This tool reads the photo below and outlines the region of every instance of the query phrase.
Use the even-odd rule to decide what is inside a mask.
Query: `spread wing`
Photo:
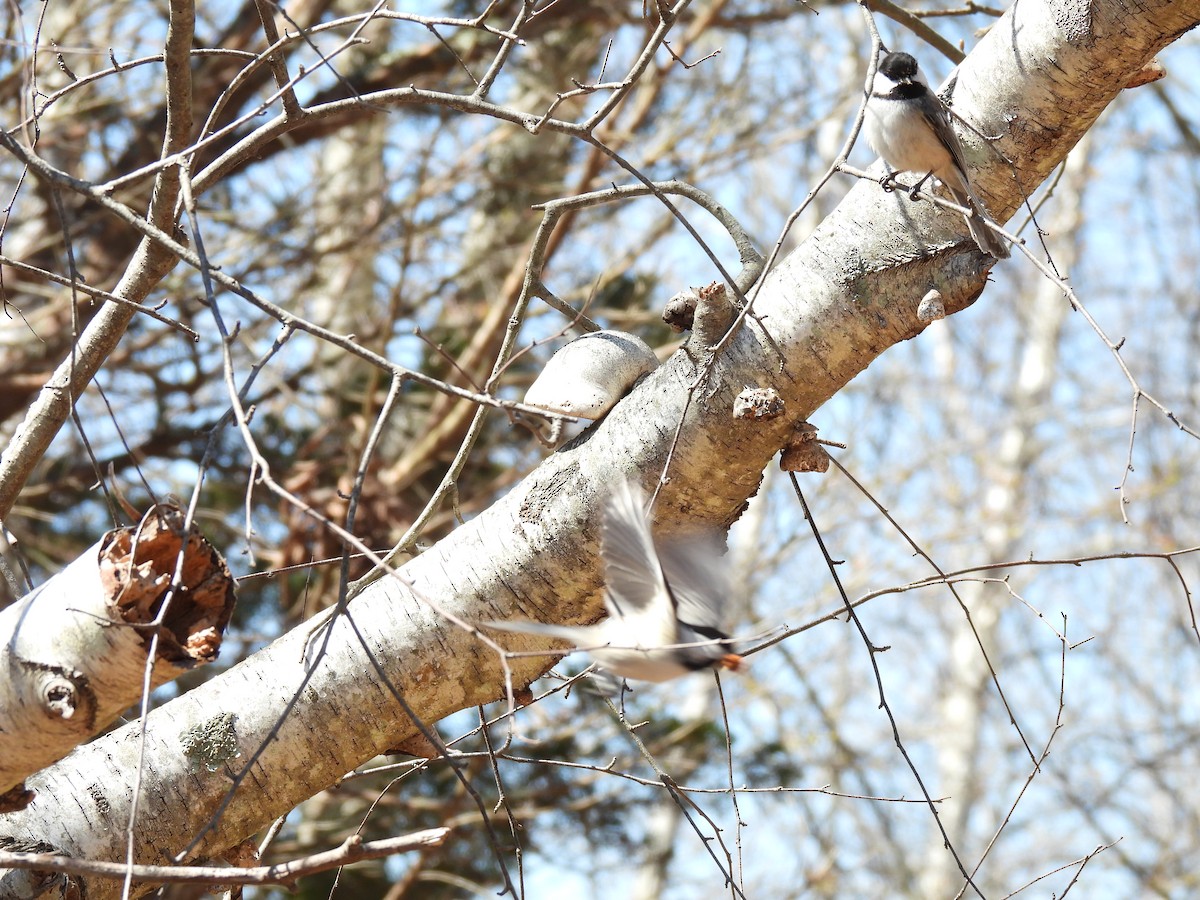
[[[678,619],[706,637],[725,637],[725,607],[730,590],[722,548],[717,540],[709,538],[694,538],[689,540],[669,543],[659,547],[659,555],[666,580],[676,603],[676,614]]]
[[[601,549],[604,561],[606,588],[605,603],[611,616],[622,618],[652,616],[673,619],[661,565],[654,546],[644,506],[643,495],[639,487],[624,480],[613,491],[604,518]]]

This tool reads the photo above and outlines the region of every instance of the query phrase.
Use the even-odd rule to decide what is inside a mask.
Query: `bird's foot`
[[[920,191],[931,177],[933,173],[929,172],[914,185],[908,192],[909,199],[915,202]]]

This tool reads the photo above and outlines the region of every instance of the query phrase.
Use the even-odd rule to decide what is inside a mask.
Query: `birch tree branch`
[[[151,632],[158,631],[159,643],[152,682],[156,687],[216,658],[234,606],[233,578],[220,554],[194,530],[181,534],[182,516],[175,512],[154,510],[138,528],[115,529],[56,576],[0,614],[0,813],[19,808],[30,798],[19,783],[24,777],[65,756],[73,748],[106,728],[141,696]],[[182,556],[181,584],[174,586],[172,577]],[[169,594],[173,595],[165,619],[161,614]]]
[[[980,255],[961,229],[961,219],[863,183],[766,278],[754,304],[787,362],[781,375],[777,354],[756,329],[742,328],[712,364],[694,404],[686,401],[703,364],[703,348],[688,347],[669,360],[602,421],[555,454],[503,499],[391,576],[369,587],[331,624],[324,656],[315,659],[308,627],[295,630],[226,673],[150,714],[141,813],[154,828],[138,828],[137,860],[157,863],[189,847],[188,860],[215,854],[241,840],[369,758],[399,743],[419,730],[400,710],[408,708],[425,723],[502,696],[506,672],[499,658],[469,630],[451,626],[435,607],[468,622],[519,616],[558,622],[589,622],[599,614],[599,516],[610,485],[627,474],[648,485],[673,458],[656,512],[665,533],[731,523],[789,433],[889,347],[922,332],[917,305],[932,286],[941,291],[948,313],[962,310],[982,295],[992,260]],[[1013,162],[1013,169],[978,140],[968,146],[977,186],[998,221],[1005,221],[1149,59],[1200,21],[1199,0],[1094,0],[1018,3],[996,23],[960,68],[953,106]],[[99,823],[121,821],[126,812],[133,725],[106,736],[28,781],[38,794],[28,809],[0,818],[0,836],[48,842],[64,855],[119,860],[123,835]],[[775,419],[737,420],[731,414],[734,397],[747,385],[774,388],[787,410]],[[184,734],[211,733],[220,752],[201,763],[183,747]],[[527,684],[550,663],[524,656],[509,662],[514,687]],[[87,878],[88,897],[115,897],[111,883]],[[532,649],[537,641],[513,636],[512,649]]]
[[[446,827],[437,827],[394,838],[365,842],[356,834],[346,839],[338,848],[288,862],[267,866],[134,866],[134,877],[139,880],[159,882],[222,885],[281,885],[295,892],[298,880],[305,876],[366,860],[383,858],[401,853],[438,847],[443,844],[450,830]],[[15,868],[48,872],[95,875],[119,880],[125,877],[126,867],[118,863],[80,860],[40,853],[6,852],[0,849],[0,864]]]

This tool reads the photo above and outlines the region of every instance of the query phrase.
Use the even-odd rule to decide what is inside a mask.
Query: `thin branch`
[[[127,306],[189,337],[195,342],[199,342],[199,334],[176,319],[173,319],[158,312],[156,307],[151,307],[92,286],[78,279],[72,279],[54,272],[0,254],[0,264],[43,278],[63,286],[69,286],[74,291],[96,298]]]
[[[278,87],[283,90],[282,100],[285,116],[298,117],[302,111],[293,89],[288,74],[285,59],[278,49],[271,49],[265,55]],[[274,47],[280,42],[272,8],[273,4],[266,0],[254,0],[263,28],[264,34],[270,46]]]
[[[972,870],[971,876],[975,877],[998,841],[1002,833],[1011,821],[1017,807],[1036,777],[1042,770],[1042,765],[1049,755],[1053,741],[1063,727],[1063,715],[1065,707],[1066,657],[1069,646],[1066,636],[1067,626],[1067,616],[1062,614],[1063,628],[1060,640],[1060,660],[1058,701],[1055,722],[1043,747],[1001,823],[996,829]],[[965,884],[953,900],[960,900],[967,889]]]
[[[294,890],[299,878],[359,861],[382,858],[405,852],[441,846],[450,830],[447,826],[412,833],[404,836],[365,842],[357,835],[350,836],[338,848],[313,854],[303,858],[269,866],[247,867],[128,865],[124,863],[79,859],[52,854],[18,853],[0,852],[0,867],[41,870],[123,880],[129,872],[135,881],[162,883],[209,883],[233,886],[244,885],[280,885]]]
[[[477,84],[474,96],[480,99],[485,99],[515,46],[522,43],[516,36],[532,13],[533,5],[529,0],[523,0],[522,5],[513,24],[507,34],[501,34],[502,40],[501,45],[487,71]],[[493,0],[476,20],[480,24],[490,13],[499,0]]]
[[[924,783],[919,771],[904,745],[896,719],[887,701],[876,656],[887,649],[876,645],[871,641],[848,596],[836,571],[836,563],[829,553],[801,490],[794,471],[788,473],[805,519],[809,524],[829,572],[843,600],[845,609],[868,650],[869,659],[874,673],[879,699],[879,708],[883,710],[890,724],[895,744],[913,775],[941,834],[946,848],[953,858],[965,880],[983,900],[984,896],[967,871],[943,824],[935,803]]]
[[[680,15],[690,4],[691,0],[679,0],[674,7],[668,7],[664,1],[659,7],[661,14],[659,22],[621,84],[584,124],[582,129],[590,135],[624,99],[641,77],[652,61],[655,54]]]
[[[534,209],[543,211],[544,215],[531,247],[526,274],[528,289],[540,297],[545,290],[540,278],[550,237],[560,218],[567,213],[635,197],[657,196],[672,194],[687,198],[709,213],[726,230],[738,251],[741,269],[736,277],[721,272],[733,287],[745,290],[760,278],[763,268],[763,259],[756,249],[753,239],[733,214],[710,195],[694,185],[678,180],[672,180],[638,185],[615,186],[571,197],[561,198],[534,205]]]
[[[1053,268],[1052,263],[1043,262],[1027,247],[1024,240],[1002,228],[992,220],[982,217],[984,224],[1022,252],[1028,261],[1047,279],[1056,285],[1076,312],[1080,313],[1094,333],[1098,336],[1115,360],[1131,389],[1131,413],[1130,436],[1126,463],[1121,480],[1117,485],[1122,521],[1128,524],[1126,487],[1129,474],[1133,469],[1132,460],[1138,408],[1141,399],[1148,401],[1182,432],[1200,440],[1200,431],[1183,421],[1165,404],[1143,389],[1121,355],[1124,339],[1114,342],[1082,303],[1071,284]],[[936,206],[966,215],[972,213],[968,209],[926,191],[909,192],[914,200],[928,200]],[[839,165],[839,171],[856,177],[876,181],[870,174],[846,165]]]
[[[225,325],[213,286],[215,272],[209,265],[205,255],[190,179],[184,179],[185,208],[193,229],[208,305],[222,339],[223,367],[226,387],[235,411],[235,421],[252,459],[252,471],[260,473],[258,479],[271,490],[333,532],[349,545],[365,552],[378,565],[381,561],[350,532],[324,516],[280,485],[271,477],[269,464],[259,451],[249,428],[249,418],[244,409],[234,383],[231,348],[233,337]],[[316,653],[304,668],[304,675],[265,737],[232,779],[228,790],[206,824],[177,856],[180,861],[193,851],[222,817],[238,788],[253,771],[256,764],[305,692],[306,686],[317,670],[317,662],[324,656],[333,632],[331,625],[341,609],[335,605],[314,619],[312,631],[324,629],[324,638]],[[375,658],[352,616],[344,615],[343,619],[353,631],[373,668],[403,711],[424,736],[448,757],[449,752],[434,730],[424,723]],[[426,598],[398,572],[389,569],[389,573],[409,590],[413,595],[452,623],[474,634],[480,641],[500,654],[505,678],[511,692],[511,673],[503,659],[501,648],[471,625]],[[474,788],[456,765],[452,765],[453,772],[465,789],[475,799],[508,890],[512,888],[506,865],[485,807]]]
[[[919,16],[887,0],[864,0],[865,4],[871,11],[879,13],[896,22],[945,56],[957,66],[965,59],[965,54],[951,42],[943,37]]]
[[[918,580],[904,585],[888,587],[867,593],[852,602],[851,606],[856,609],[879,597],[963,581],[977,581],[981,579],[968,577],[984,572],[1024,567],[1076,567],[1087,563],[1118,560],[1163,559],[1178,574],[1183,585],[1189,609],[1193,616],[1191,592],[1174,561],[1175,557],[1200,553],[1200,545],[1179,550],[1162,552],[1144,551],[1126,551],[1086,556],[1045,559],[1021,559],[977,565]],[[844,607],[840,607],[799,626],[784,629],[780,634],[744,651],[743,656],[759,652],[824,623],[838,620],[847,613]],[[993,583],[1005,584],[1005,578],[985,579]]]
[[[726,884],[737,897],[747,900],[746,896],[734,880],[731,870],[733,858],[720,836],[720,830],[708,815],[682,792],[674,780],[659,764],[610,699],[605,698],[605,703],[617,719],[625,725],[625,733],[633,743],[644,760],[648,763],[658,776],[661,784],[669,793],[692,828],[700,838],[703,846],[726,880]],[[713,831],[713,837],[706,836],[692,817],[691,810],[695,811],[708,822]],[[711,845],[714,836],[719,842],[729,864],[729,868],[718,859]]]

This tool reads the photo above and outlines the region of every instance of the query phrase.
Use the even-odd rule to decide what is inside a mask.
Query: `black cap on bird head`
[[[889,52],[880,63],[879,69],[885,76],[895,81],[910,80],[916,76],[918,67],[916,59],[912,55],[902,52]]]

